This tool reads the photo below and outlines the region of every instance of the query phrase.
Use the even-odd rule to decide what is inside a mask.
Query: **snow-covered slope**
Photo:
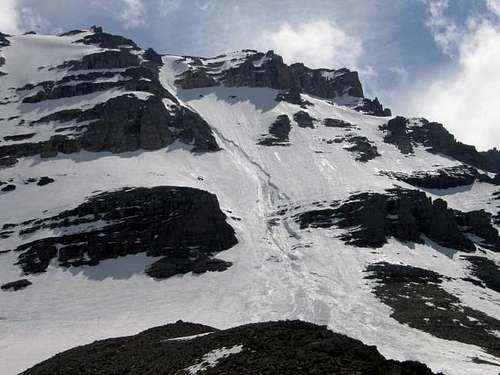
[[[466,158],[452,146],[439,148],[421,134],[430,124],[417,118],[407,122],[401,134],[386,125],[393,117],[376,117],[344,105],[353,94],[323,97],[306,92],[304,83],[298,100],[275,100],[289,88],[234,86],[219,80],[196,88],[197,78],[186,88],[180,83],[194,58],[166,55],[159,60],[129,46],[103,47],[104,42],[80,42],[84,37],[99,34],[99,29],[60,37],[32,35],[7,37],[10,44],[0,50],[6,62],[0,68],[6,75],[0,77],[0,137],[0,160],[8,160],[0,171],[1,188],[15,186],[0,193],[0,250],[19,250],[0,254],[0,285],[27,277],[33,284],[22,290],[0,292],[0,359],[3,374],[15,374],[65,349],[104,338],[134,334],[148,328],[181,319],[221,328],[269,320],[300,319],[320,324],[377,347],[384,356],[399,360],[416,360],[447,374],[497,374],[499,365],[500,299],[498,284],[500,255],[497,228],[486,214],[475,221],[461,214],[482,209],[497,216],[498,171],[479,154]],[[32,219],[51,219],[65,211],[72,210],[100,192],[110,192],[127,187],[153,187],[158,186],[190,187],[215,194],[228,224],[234,229],[238,244],[217,254],[217,258],[233,264],[223,272],[185,273],[157,281],[143,272],[160,256],[139,252],[83,265],[61,266],[61,258],[51,258],[45,272],[24,274],[18,263],[23,244],[103,227],[110,223],[45,225]],[[355,246],[341,235],[363,228],[365,218],[347,228],[336,224],[357,214],[343,206],[354,194],[367,192],[384,196],[394,187],[424,191],[429,198],[445,200],[454,211],[433,206],[429,211],[431,224],[419,225],[419,241],[404,241],[398,230],[387,229],[387,243],[380,246]],[[154,82],[156,77],[165,93],[153,85],[121,85],[126,63],[118,68],[74,70],[63,62],[81,60],[91,54],[116,51],[140,57],[140,63],[157,60],[146,67],[157,76],[139,76],[136,81]],[[160,97],[164,108],[137,106],[141,109],[131,113],[130,106],[121,107],[139,128],[137,138],[132,128],[112,127],[98,142],[87,134],[121,121],[105,104],[122,95],[133,95],[140,102]],[[47,97],[32,104],[22,100],[37,94],[40,82],[56,82],[81,73],[85,82],[114,84],[55,98]],[[388,173],[439,175],[437,171],[462,166],[464,162],[472,165],[472,181],[456,181],[454,172],[445,175],[451,178],[418,187]],[[410,265],[394,285],[390,276],[370,272],[370,264]],[[241,66],[234,61],[247,58],[246,52],[202,61],[216,64],[217,74]],[[73,109],[90,110],[104,103],[98,119],[79,114],[37,122],[48,115]],[[376,285],[387,285],[393,293],[406,285],[410,292],[391,302]],[[299,217],[319,211],[328,216],[327,225],[311,221],[302,226]],[[441,275],[430,280],[414,275],[419,268]],[[454,235],[469,248],[442,246]],[[488,267],[471,265],[470,254],[490,262]],[[170,133],[166,137],[159,125],[149,138],[150,123],[161,123]],[[63,146],[54,146],[53,135],[64,134]],[[305,126],[295,114],[305,111],[310,121]],[[397,222],[403,218],[388,211],[383,218]],[[47,176],[55,181],[41,187],[35,182]],[[322,70],[321,75],[331,81],[335,71]],[[416,312],[408,311],[403,299],[410,299]],[[410,152],[401,152],[405,141],[412,145]],[[148,121],[148,111],[161,114]],[[265,69],[265,60],[260,61],[254,68]],[[68,148],[68,142],[76,139],[78,146]],[[90,77],[89,73],[114,73]],[[11,138],[34,133],[30,138]],[[29,90],[17,90],[30,83]],[[414,214],[412,220],[425,220]]]

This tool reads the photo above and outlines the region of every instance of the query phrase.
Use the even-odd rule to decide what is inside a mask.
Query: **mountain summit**
[[[443,125],[424,119],[395,116],[376,99],[365,98],[358,74],[347,69],[311,69],[300,63],[289,65],[273,51],[242,50],[211,58],[160,54],[151,49],[143,49],[131,40],[93,27],[89,30],[75,30],[59,35],[0,35],[0,325],[0,360],[3,374],[76,374],[109,373],[109,365],[119,363],[134,373],[325,373],[408,374],[497,374],[500,367],[500,236],[500,151],[481,152],[456,140]],[[75,349],[70,348],[117,336],[126,336]],[[150,358],[134,361],[147,347]]]

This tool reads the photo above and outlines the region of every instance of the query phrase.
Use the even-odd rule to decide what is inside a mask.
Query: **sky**
[[[102,25],[105,30],[130,37],[143,47],[152,47],[162,53],[205,56],[214,56],[225,52],[248,48],[265,51],[272,49],[289,63],[302,62],[311,67],[348,68],[359,71],[367,97],[377,97],[396,114],[421,117],[443,123],[460,141],[476,145],[479,149],[500,148],[500,77],[500,0],[188,0],[0,0],[0,31],[14,34],[32,30],[42,33],[54,34],[73,29],[89,28],[92,24]]]

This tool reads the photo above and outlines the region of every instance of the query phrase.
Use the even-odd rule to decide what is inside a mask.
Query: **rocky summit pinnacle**
[[[498,374],[500,363],[500,282],[500,151],[481,151],[456,139],[443,125],[426,119],[395,116],[376,98],[367,98],[358,74],[347,67],[311,68],[301,63],[288,64],[276,51],[241,50],[212,57],[181,56],[143,47],[131,39],[95,25],[87,30],[74,29],[56,36],[30,33],[0,36],[0,323],[6,334],[0,336],[1,375],[28,374],[450,374]]]

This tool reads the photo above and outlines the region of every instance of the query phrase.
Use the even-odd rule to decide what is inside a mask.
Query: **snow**
[[[183,104],[198,112],[211,125],[222,152],[193,155],[189,146],[178,143],[154,152],[139,151],[119,154],[83,152],[46,159],[24,157],[15,168],[0,169],[0,180],[22,181],[32,177],[51,176],[57,183],[42,187],[19,184],[15,191],[0,195],[0,223],[19,223],[29,219],[49,217],[75,207],[97,192],[132,186],[178,185],[199,188],[216,194],[240,242],[235,247],[216,256],[234,264],[225,272],[178,276],[162,281],[153,280],[142,271],[156,259],[139,254],[102,262],[98,266],[63,269],[52,263],[46,273],[28,277],[34,284],[19,293],[0,293],[0,359],[4,375],[15,374],[61,351],[99,339],[134,334],[151,327],[182,319],[223,329],[252,322],[286,319],[300,319],[329,326],[333,330],[377,346],[384,356],[399,360],[419,360],[446,374],[498,374],[498,368],[492,365],[471,363],[474,356],[493,363],[499,361],[478,347],[440,339],[390,319],[391,310],[371,293],[372,284],[364,279],[364,270],[370,263],[384,261],[426,268],[457,279],[444,282],[444,288],[455,294],[467,305],[500,319],[500,294],[459,280],[467,274],[460,253],[442,249],[430,242],[410,247],[393,239],[381,249],[363,249],[347,246],[336,237],[341,231],[317,229],[299,230],[292,214],[344,199],[356,191],[383,191],[394,186],[413,187],[381,175],[380,171],[410,172],[459,165],[452,159],[416,148],[414,155],[402,155],[395,146],[383,142],[383,133],[377,128],[388,119],[359,114],[343,105],[305,96],[313,105],[306,110],[318,121],[314,130],[292,126],[289,147],[267,147],[256,144],[279,114],[287,114],[291,119],[300,107],[274,100],[278,91],[266,88],[226,87],[186,90],[175,87],[174,80],[190,66],[181,56],[165,56],[160,82]],[[38,65],[53,65],[95,51],[96,47],[73,44],[70,38],[39,37],[16,37],[12,47],[5,48],[5,53],[20,59],[19,46],[25,55],[39,51],[42,57],[17,72],[9,65],[12,85],[58,78],[61,72],[36,69]],[[93,106],[123,92],[107,92],[36,105],[12,104],[1,107],[2,117],[19,114],[28,121],[57,110]],[[325,140],[346,136],[346,129],[324,127],[320,121],[326,118],[337,118],[358,125],[351,133],[366,137],[376,145],[381,156],[361,164],[340,144],[327,144]],[[447,191],[427,191],[431,196],[446,199],[451,207],[466,210],[485,208],[494,189],[490,184],[475,184],[471,187]],[[0,284],[24,277],[16,263],[16,253],[0,255]],[[29,241],[55,235],[55,230],[45,229],[37,233],[0,240],[0,250],[11,249]],[[241,345],[209,352],[191,369],[199,371],[224,357],[241,351]],[[29,133],[27,128],[8,121],[2,124],[2,135]],[[51,134],[54,124],[33,126],[39,140]],[[242,54],[203,60],[210,62],[232,61]],[[488,257],[500,262],[500,255],[485,251]],[[174,101],[164,100],[167,109],[177,105]],[[53,57],[43,52],[50,47],[56,51]],[[276,214],[282,208],[290,209],[284,216]],[[148,94],[134,93],[145,100]]]
[[[189,341],[199,337],[202,337],[210,334],[214,332],[206,332],[208,333],[197,334],[188,336],[172,338],[165,340],[166,341]]]
[[[189,374],[197,374],[204,371],[208,368],[215,367],[220,360],[229,356],[240,353],[243,349],[243,345],[235,345],[234,347],[228,348],[223,347],[219,349],[216,349],[204,355],[202,361],[185,369]]]

